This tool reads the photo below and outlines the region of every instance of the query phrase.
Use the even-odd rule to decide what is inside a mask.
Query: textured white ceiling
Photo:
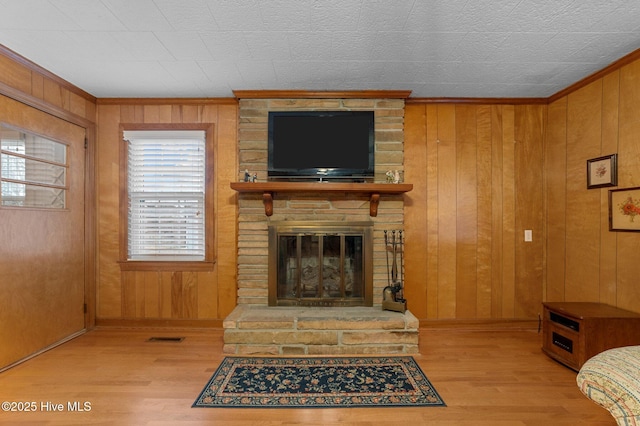
[[[412,90],[412,97],[548,97],[640,47],[640,0],[441,0],[0,0],[0,43],[96,97],[231,97],[233,90]]]

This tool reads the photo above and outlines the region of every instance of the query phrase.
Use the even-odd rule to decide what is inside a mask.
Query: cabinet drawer
[[[548,354],[566,364],[575,368],[579,365],[580,353],[580,335],[569,330],[565,327],[560,326],[553,322],[547,320],[546,325],[545,341],[543,347]]]

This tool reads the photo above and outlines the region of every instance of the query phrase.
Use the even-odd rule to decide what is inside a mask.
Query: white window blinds
[[[128,167],[127,171],[128,183],[128,260],[177,261],[204,260],[205,256],[205,131],[146,130],[144,131],[124,131],[124,138],[128,146]]]

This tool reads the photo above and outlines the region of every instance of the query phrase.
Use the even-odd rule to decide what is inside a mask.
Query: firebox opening
[[[368,222],[287,222],[272,223],[269,227],[269,291],[268,298],[270,306],[372,306],[372,294],[373,280],[372,265],[373,257],[372,224]]]

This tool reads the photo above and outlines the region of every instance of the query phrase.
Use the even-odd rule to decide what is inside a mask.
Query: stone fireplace
[[[384,230],[403,229],[404,215],[404,199],[402,194],[376,194],[376,216],[371,215],[371,194],[356,192],[289,191],[269,193],[269,211],[266,215],[265,193],[247,191],[238,194],[238,269],[237,308],[225,321],[225,353],[405,353],[417,351],[417,321],[409,311],[404,314],[381,310],[383,290],[388,284],[385,253]],[[245,97],[245,92],[235,93],[239,98],[239,159],[238,182],[242,181],[246,170],[257,175],[258,183],[266,182],[268,112],[278,110],[373,110],[375,117],[375,183],[385,183],[388,170],[398,170],[402,177],[404,133],[403,129],[405,92],[394,97],[351,97],[321,98]],[[279,260],[276,256],[281,250],[283,258]],[[309,228],[323,225],[320,230]]]
[[[269,306],[313,306],[317,307],[338,306],[372,306],[373,277],[372,272],[372,232],[373,226],[371,222],[297,222],[286,221],[269,224],[269,281],[268,296]]]
[[[404,220],[404,201],[402,195],[381,195],[376,218],[370,216],[370,198],[367,194],[332,192],[303,192],[274,193],[272,216],[266,216],[262,193],[240,193],[238,197],[238,305],[256,305],[267,306],[269,297],[269,240],[268,229],[271,224],[290,221],[311,223],[320,222],[336,222],[345,223],[370,222],[372,226],[371,250],[373,254],[372,277],[372,306],[381,306],[383,288],[388,284],[384,251],[384,230],[402,229]],[[373,110],[375,114],[375,182],[382,183],[386,181],[385,173],[389,170],[399,170],[402,177],[404,132],[404,99],[382,98],[348,98],[314,99],[289,98],[247,99],[241,97],[239,103],[239,166],[237,182],[244,180],[244,170],[257,175],[258,182],[266,182],[267,165],[268,111],[276,110]]]

